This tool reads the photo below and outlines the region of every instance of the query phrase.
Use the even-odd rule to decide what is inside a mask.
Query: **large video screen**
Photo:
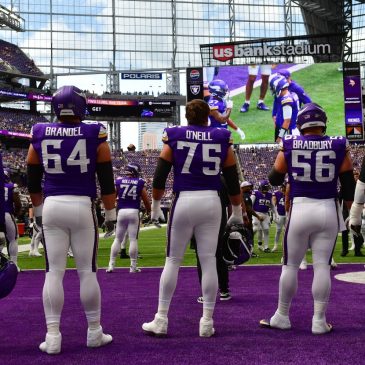
[[[223,80],[227,86],[228,91],[224,98],[233,101],[231,119],[245,134],[244,141],[237,132],[230,128],[235,143],[243,144],[274,143],[275,128],[272,114],[274,98],[269,86],[266,92],[262,89],[264,74],[269,74],[269,80],[276,74],[285,70],[290,72],[291,80],[301,86],[312,101],[322,106],[326,111],[328,118],[327,135],[345,135],[343,77],[341,63],[320,63],[316,64],[284,64],[264,65],[266,69],[261,66],[251,66],[249,71],[249,65],[233,66],[207,67],[203,69],[204,95],[205,101],[209,96],[209,90],[206,86],[213,80]],[[202,96],[201,91],[188,80],[198,79],[198,72],[191,68],[187,76],[188,84],[188,95],[193,96]],[[247,83],[249,78],[254,80],[248,111],[241,110],[246,99]],[[257,104],[262,96],[268,110],[257,109]],[[253,74],[257,73],[256,78],[248,73]]]

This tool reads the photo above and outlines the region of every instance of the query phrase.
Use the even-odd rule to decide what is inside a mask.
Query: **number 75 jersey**
[[[44,186],[43,191],[45,196],[66,195],[71,195],[88,196],[92,198],[96,198],[96,169],[97,147],[107,139],[107,134],[103,125],[97,122],[82,122],[80,123],[41,123],[34,125],[31,132],[32,136],[31,142],[40,159],[44,169]]]
[[[174,192],[183,191],[212,190],[221,190],[221,184],[220,173],[223,163],[227,157],[228,149],[232,143],[231,134],[227,129],[192,125],[188,126],[178,126],[165,129],[162,140],[171,147],[173,152],[174,184],[173,188]]]
[[[307,197],[317,199],[337,198],[337,186],[339,171],[345,157],[348,147],[348,143],[345,137],[339,136],[321,136],[315,135],[297,136],[287,135],[282,141],[282,149],[287,163],[290,187],[290,197]]]

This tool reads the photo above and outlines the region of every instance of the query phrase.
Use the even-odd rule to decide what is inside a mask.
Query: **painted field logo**
[[[200,72],[198,70],[194,69],[195,70],[191,70],[190,73],[190,78],[193,80],[197,80],[200,76]]]
[[[234,58],[234,46],[232,45],[216,45],[218,46],[213,46],[213,58],[220,61],[226,61],[231,59]]]

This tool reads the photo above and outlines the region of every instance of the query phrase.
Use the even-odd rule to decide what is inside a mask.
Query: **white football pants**
[[[47,324],[54,322],[59,322],[64,301],[63,278],[65,272],[68,250],[71,245],[80,281],[80,298],[83,305],[88,322],[95,322],[100,321],[100,289],[96,275],[97,268],[96,262],[99,236],[93,202],[89,197],[64,195],[48,197],[44,200],[43,215],[43,230],[46,259],[46,276],[43,291],[43,303]]]
[[[182,260],[187,247],[193,235],[195,236],[197,244],[197,252],[201,264],[202,274],[202,279],[203,309],[214,310],[218,288],[218,282],[215,256],[217,247],[222,212],[221,203],[217,191],[185,191],[179,193],[175,199],[170,212],[170,216],[167,233],[167,255],[164,268],[160,279],[159,300],[159,308],[167,312],[176,287],[179,269]]]

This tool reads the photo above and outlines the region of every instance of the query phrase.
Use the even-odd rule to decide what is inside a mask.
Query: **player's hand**
[[[160,221],[165,222],[165,218],[162,210],[160,204],[161,203],[160,200],[156,200],[154,199],[152,200],[151,213],[151,221],[157,226],[158,226]]]
[[[106,238],[110,237],[113,233],[115,228],[116,220],[116,210],[114,207],[113,209],[107,210],[105,210],[105,221],[104,223],[106,231],[104,238]]]
[[[260,222],[264,221],[265,218],[259,214],[258,215],[258,219]]]
[[[240,136],[241,139],[244,140],[245,140],[245,133],[239,128],[238,127],[237,132]]]
[[[346,228],[355,236],[361,237],[361,219],[360,221],[350,217],[348,217],[345,221]]]
[[[232,109],[233,107],[233,101],[232,100],[228,100],[226,103],[226,108],[228,109]]]
[[[239,224],[243,224],[243,217],[241,205],[236,205],[238,206],[232,205],[232,213],[227,222],[227,225]]]

